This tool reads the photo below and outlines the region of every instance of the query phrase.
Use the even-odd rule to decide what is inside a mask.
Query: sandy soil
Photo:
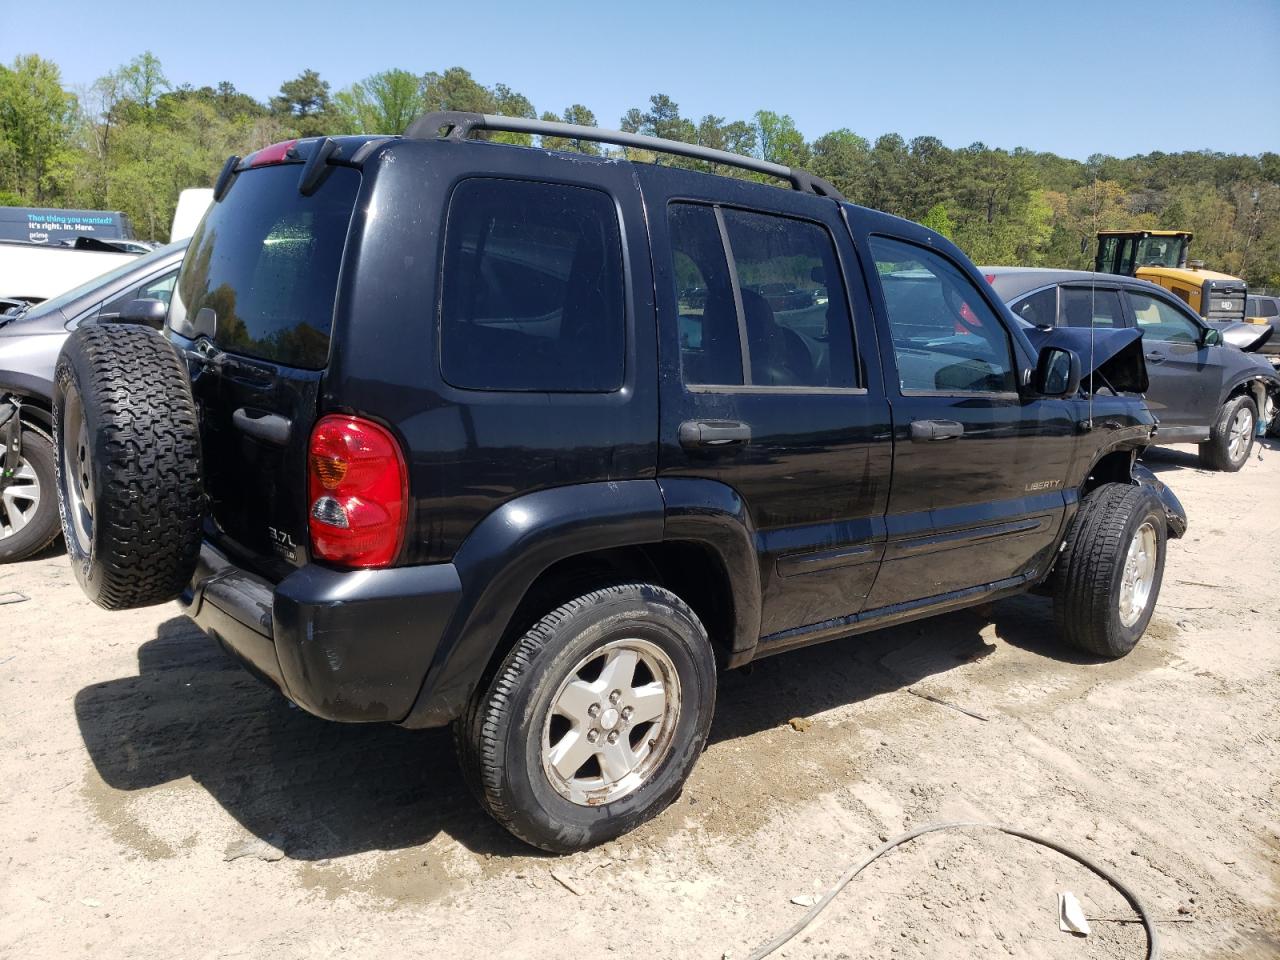
[[[19,591],[31,600],[0,608],[0,955],[7,957],[253,957],[431,955],[454,957],[740,957],[804,913],[791,899],[822,890],[882,838],[937,819],[995,819],[1057,838],[1114,869],[1155,911],[1167,957],[1280,957],[1280,444],[1270,443],[1238,476],[1199,471],[1188,448],[1151,454],[1149,462],[1184,500],[1192,520],[1187,538],[1172,545],[1159,606],[1147,636],[1125,661],[1093,663],[1057,645],[1047,600],[1026,598],[778,657],[723,677],[712,742],[681,799],[652,824],[600,850],[562,859],[533,855],[480,813],[462,785],[447,732],[335,726],[307,716],[257,684],[169,607],[109,616],[82,599],[61,555],[0,569],[0,593]],[[1002,835],[974,831],[928,836],[877,861],[783,957],[1142,957],[1144,938],[1136,924],[1099,921],[1083,941],[1057,930],[1055,893],[1074,891],[1090,918],[1131,918],[1124,900],[1085,870],[1053,852]],[[909,688],[982,713],[986,722],[907,693]]]

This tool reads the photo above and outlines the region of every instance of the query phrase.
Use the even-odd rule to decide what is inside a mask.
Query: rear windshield
[[[320,369],[326,366],[340,263],[360,181],[358,170],[336,166],[320,189],[307,198],[297,188],[301,167],[291,163],[246,171],[238,176],[223,201],[213,205],[192,238],[172,306],[171,324],[177,332],[188,335],[213,325],[215,343],[227,351],[298,367]],[[199,315],[207,308],[213,317]]]

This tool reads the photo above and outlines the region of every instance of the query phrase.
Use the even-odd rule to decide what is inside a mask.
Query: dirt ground
[[[1047,600],[1029,597],[773,658],[723,676],[712,741],[681,799],[650,825],[604,848],[567,858],[540,857],[510,838],[473,804],[459,777],[448,732],[332,725],[309,716],[260,686],[169,607],[108,615],[83,600],[60,554],[0,569],[0,595],[15,590],[31,599],[0,608],[0,957],[254,957],[347,956],[738,958],[804,914],[791,899],[820,891],[882,839],[937,819],[999,820],[1058,839],[1114,870],[1157,916],[1166,957],[1280,957],[1280,444],[1270,442],[1237,476],[1198,471],[1190,447],[1153,453],[1147,461],[1182,498],[1192,519],[1187,538],[1172,544],[1156,616],[1136,652],[1118,663],[1094,663],[1057,645]],[[927,836],[882,858],[844,891],[813,928],[778,954],[789,958],[1142,957],[1145,939],[1123,899],[1082,867],[1046,849],[996,833],[970,831]],[[1094,922],[1087,940],[1058,931],[1055,895],[1072,890]],[[981,714],[983,721],[908,692],[930,695]]]

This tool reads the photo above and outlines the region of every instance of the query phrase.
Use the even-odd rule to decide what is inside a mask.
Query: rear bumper
[[[308,564],[276,584],[237,566],[211,544],[205,542],[193,580],[180,600],[186,614],[256,675],[279,688],[290,699],[318,717],[345,722],[399,721],[409,714],[458,601],[462,586],[451,563],[380,570],[341,571]]]

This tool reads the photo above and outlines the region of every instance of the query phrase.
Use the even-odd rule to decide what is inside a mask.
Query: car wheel
[[[1238,471],[1247,461],[1253,446],[1258,414],[1254,400],[1250,396],[1242,395],[1230,399],[1221,409],[1211,429],[1210,439],[1199,446],[1199,453],[1202,463],[1208,468],[1228,472]]]
[[[86,324],[76,330],[64,346],[55,369],[54,403],[56,483],[63,531],[75,576],[87,596],[105,609],[127,609],[176,599],[193,575],[201,541],[202,503],[199,442],[195,409],[184,366],[168,342],[157,332],[141,326]]]
[[[515,836],[543,850],[560,853],[587,848],[619,836],[659,813],[676,798],[705,744],[714,708],[716,675],[712,649],[700,620],[675,594],[651,584],[631,583],[590,591],[546,614],[523,635],[457,727],[461,759],[487,811]]]
[[[1152,493],[1136,485],[1112,483],[1100,485],[1083,500],[1074,519],[1054,577],[1054,616],[1063,639],[1073,646],[1100,657],[1119,658],[1130,652],[1146,629],[1154,609],[1162,582],[1167,542],[1167,525],[1163,507]]]
[[[21,433],[21,457],[11,464],[9,454],[0,448],[0,564],[23,560],[43,550],[56,539],[60,531],[55,484],[55,460],[53,444],[45,435],[24,428]]]

